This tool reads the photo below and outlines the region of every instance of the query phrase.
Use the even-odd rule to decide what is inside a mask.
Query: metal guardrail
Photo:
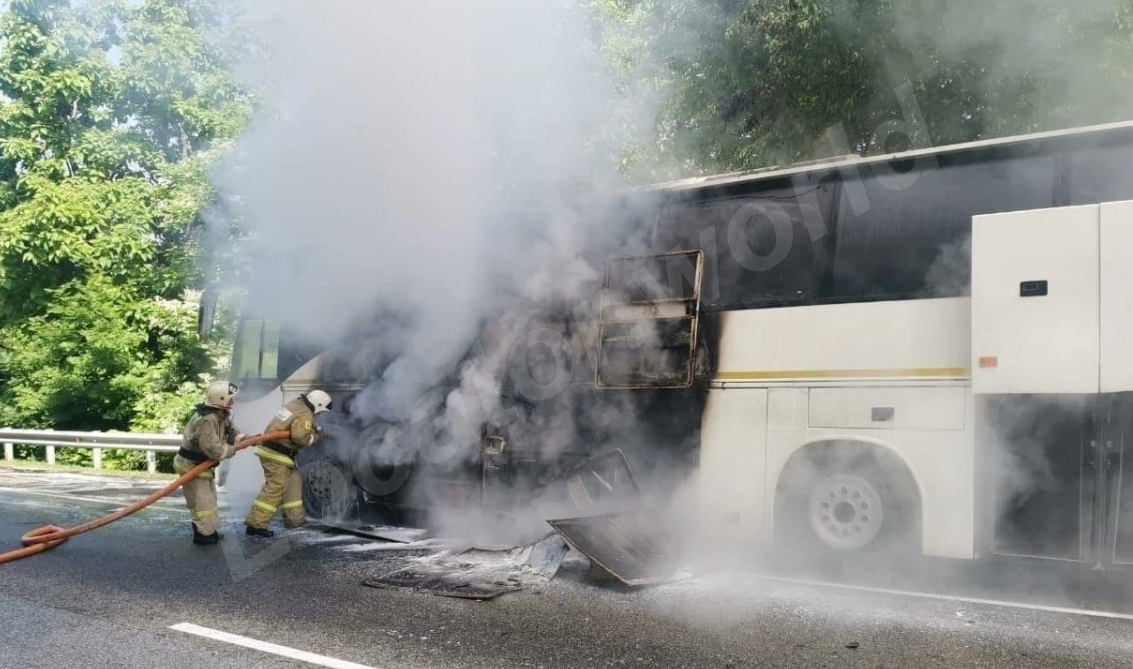
[[[102,453],[104,449],[144,451],[146,453],[147,469],[150,473],[156,472],[156,452],[176,452],[181,444],[182,436],[176,435],[100,432],[78,432],[47,430],[29,430],[6,428],[0,428],[0,443],[3,443],[4,460],[10,461],[15,459],[15,446],[45,446],[48,464],[55,464],[57,447],[70,448],[91,448],[94,469],[102,469]]]

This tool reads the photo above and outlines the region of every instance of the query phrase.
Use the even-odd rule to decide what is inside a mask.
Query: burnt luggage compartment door
[[[1095,545],[1098,493],[1101,489],[1098,464],[1099,448],[1095,403],[1087,396],[1014,395],[987,397],[989,426],[980,440],[990,456],[989,466],[994,490],[992,550],[995,555],[1077,562],[1092,561],[1096,555]]]
[[[1105,403],[1105,424],[1102,437],[1102,449],[1108,495],[1105,524],[1107,528],[1106,544],[1103,553],[1103,559],[1110,565],[1133,566],[1133,393],[1119,393],[1109,397]]]
[[[604,298],[599,320],[598,359],[595,381],[598,388],[608,389],[655,388],[689,388],[694,380],[697,355],[699,312],[703,267],[703,253],[698,249],[642,258],[618,259],[609,261],[604,288]]]

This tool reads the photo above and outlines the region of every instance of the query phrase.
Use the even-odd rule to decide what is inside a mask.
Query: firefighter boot
[[[195,524],[192,524],[193,530],[193,543],[200,545],[214,545],[218,543],[222,537],[219,532],[215,532],[209,535],[205,535],[200,533]]]
[[[274,532],[265,528],[257,528],[246,524],[246,536],[257,536],[266,538],[270,538],[274,536]]]

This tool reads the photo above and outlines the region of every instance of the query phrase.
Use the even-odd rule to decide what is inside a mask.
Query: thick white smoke
[[[359,316],[382,308],[408,321],[404,344],[382,382],[364,397],[374,416],[401,418],[466,353],[482,323],[504,295],[531,290],[570,294],[570,275],[531,284],[536,272],[571,263],[587,223],[570,204],[583,188],[612,181],[615,152],[599,145],[603,126],[614,111],[614,95],[588,35],[588,18],[575,2],[507,0],[473,3],[432,0],[409,2],[246,0],[255,23],[267,39],[273,84],[263,93],[277,115],[261,118],[241,141],[238,156],[220,178],[221,189],[239,193],[255,237],[253,254],[256,264],[255,307],[279,316],[286,326],[321,346],[335,343]]]
[[[349,404],[354,426],[341,426],[355,467],[404,464],[416,457],[459,464],[460,454],[479,442],[481,426],[501,410],[499,396],[512,362],[547,353],[539,334],[546,325],[524,310],[533,305],[556,305],[572,316],[577,304],[594,305],[602,269],[581,257],[598,232],[625,249],[630,236],[609,228],[611,218],[593,216],[596,193],[621,186],[616,123],[643,110],[615,90],[616,77],[593,41],[594,16],[577,0],[490,0],[476,4],[449,0],[304,2],[300,0],[242,0],[256,32],[265,38],[267,70],[247,69],[265,107],[216,179],[219,190],[237,198],[252,239],[248,249],[255,273],[246,310],[273,318],[315,352],[339,345],[363,322],[380,322],[379,341],[365,344],[387,359]],[[519,432],[549,459],[571,446],[577,433],[573,415],[551,412]],[[421,412],[439,408],[443,416],[409,439],[368,426],[422,420]],[[591,362],[591,352],[575,338],[569,359],[551,365],[560,370]],[[630,406],[605,424],[632,423]],[[532,354],[513,355],[517,342]],[[583,327],[594,313],[583,313]]]

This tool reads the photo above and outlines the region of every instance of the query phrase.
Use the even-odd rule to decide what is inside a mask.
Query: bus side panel
[[[736,438],[729,412],[742,410],[739,399],[734,405],[729,394],[767,392],[767,460],[735,461],[735,468],[755,467],[762,498],[732,497],[746,505],[741,512],[760,516],[758,537],[771,540],[776,486],[787,462],[801,447],[818,442],[857,441],[888,450],[904,463],[921,493],[923,551],[929,555],[972,558],[974,539],[974,444],[968,374],[970,301],[966,298],[934,299],[725,312],[721,317],[716,375],[713,405],[704,418],[703,456],[707,464],[733,456],[742,445],[728,441]],[[738,477],[752,472],[726,471],[718,464],[701,472],[705,481]],[[727,492],[712,492],[718,499]]]
[[[885,449],[898,457],[910,471],[921,496],[922,548],[925,555],[970,559],[974,557],[975,474],[971,392],[968,388],[954,386],[960,396],[960,406],[951,407],[960,415],[946,417],[958,419],[962,426],[959,430],[951,419],[938,429],[906,429],[886,430],[845,427],[809,427],[814,420],[814,405],[809,393],[830,389],[787,388],[773,389],[770,402],[764,506],[767,510],[769,530],[767,539],[773,535],[770,519],[774,519],[775,490],[789,460],[800,449],[811,444],[828,444],[835,448],[837,442],[853,441]],[[839,389],[851,394],[860,394],[866,403],[883,390],[889,402],[899,405],[911,405],[938,394],[939,388],[905,386],[888,388],[868,387]],[[857,403],[850,397],[848,405]]]
[[[730,543],[757,540],[764,536],[769,525],[763,503],[765,495],[761,473],[765,468],[768,390],[764,389],[714,390],[709,391],[703,421],[701,440],[699,477],[701,516],[709,537]]]
[[[804,387],[781,387],[770,389],[769,407],[767,459],[762,474],[765,492],[764,507],[767,511],[767,527],[763,539],[768,542],[774,541],[775,530],[774,525],[776,494],[780,475],[788,460],[808,439],[807,431],[809,404],[808,389]]]
[[[734,311],[722,314],[716,372],[718,379],[725,381],[787,380],[795,372],[799,378],[833,378],[845,372],[857,377],[869,371],[878,376],[896,376],[967,377],[970,360],[970,300],[966,298],[935,299]]]

